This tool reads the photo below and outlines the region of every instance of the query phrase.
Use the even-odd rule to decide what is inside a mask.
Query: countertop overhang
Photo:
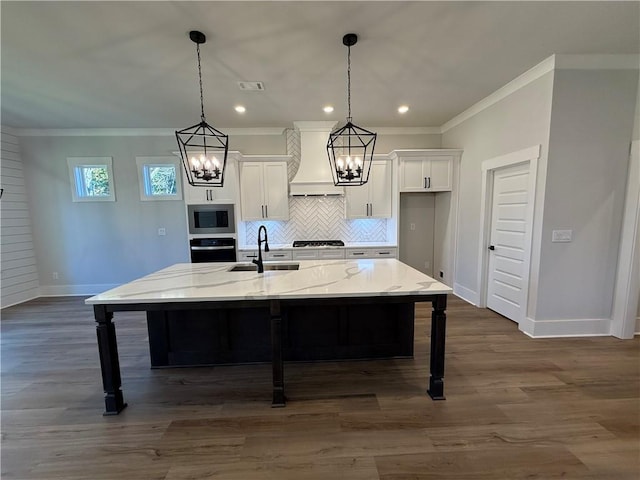
[[[239,263],[180,263],[94,296],[85,301],[87,305],[186,302],[208,302],[287,299],[291,300],[351,297],[412,296],[427,296],[452,293],[451,288],[395,259],[364,259],[360,260],[307,260],[299,262],[299,270],[266,271],[260,275],[256,272],[232,272],[228,270]]]

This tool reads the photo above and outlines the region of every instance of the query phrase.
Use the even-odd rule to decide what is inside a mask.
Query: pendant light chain
[[[200,96],[201,108],[201,118],[202,122],[206,122],[205,117],[204,111],[203,94],[202,75],[201,71],[200,48],[200,44],[198,43],[196,44],[197,48],[198,71],[199,79]]]
[[[206,35],[199,31],[193,30],[189,32],[189,37],[196,45],[198,75],[200,94],[201,118],[199,123],[175,132],[187,181],[190,185],[208,187],[223,187],[228,154],[228,136],[206,122],[204,110],[204,101],[200,46],[206,42]]]
[[[347,122],[351,122],[352,118],[351,113],[351,66],[350,51],[351,47],[349,45],[348,48],[348,67],[347,71],[348,85],[348,113]]]

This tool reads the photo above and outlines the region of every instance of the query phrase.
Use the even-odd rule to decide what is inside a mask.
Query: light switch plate
[[[572,240],[572,230],[553,230],[552,233],[552,242],[571,242]]]

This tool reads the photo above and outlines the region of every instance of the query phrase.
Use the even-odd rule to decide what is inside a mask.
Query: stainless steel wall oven
[[[191,263],[217,262],[236,262],[236,243],[234,238],[195,238],[190,240],[190,247]]]

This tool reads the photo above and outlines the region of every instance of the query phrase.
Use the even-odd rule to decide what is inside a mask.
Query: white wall
[[[462,297],[475,304],[479,303],[477,279],[478,271],[478,242],[481,225],[480,217],[481,193],[481,163],[486,160],[536,145],[542,145],[540,158],[538,162],[538,179],[543,178],[546,165],[546,148],[548,143],[553,83],[553,72],[549,72],[498,101],[492,105],[443,133],[442,144],[443,148],[459,148],[464,150],[460,164],[459,182],[459,201],[457,242],[454,281],[454,291]]]
[[[42,294],[85,294],[94,293],[131,280],[177,262],[188,262],[188,249],[186,241],[186,219],[183,201],[140,202],[136,156],[170,155],[176,148],[175,137],[92,137],[84,136],[72,137],[50,136],[46,137],[21,137],[28,195],[32,214],[35,249]],[[109,156],[113,158],[113,167],[116,202],[72,202],[70,181],[66,158],[74,156]],[[161,227],[166,228],[166,236],[158,236],[157,231]],[[52,279],[55,271],[59,279]]]
[[[0,145],[1,153],[1,172],[3,195],[0,201],[2,222],[0,239],[1,279],[2,288],[0,305],[4,307],[34,298],[39,295],[39,286],[33,238],[24,179],[23,166],[18,137],[8,132],[3,128]]]
[[[416,149],[441,148],[441,134],[403,134],[385,133],[383,128],[377,136],[375,151],[378,154],[387,154],[396,149]]]
[[[434,273],[434,247],[435,205],[437,194],[431,193],[400,193],[399,244],[399,260],[426,274],[435,278]],[[430,265],[427,269],[425,261]],[[410,230],[413,223],[414,230]]]
[[[632,133],[638,72],[634,70],[562,70],[555,70],[545,199],[537,299],[530,316],[538,320],[575,319],[609,319],[611,315],[629,158],[629,145]],[[572,229],[574,240],[570,243],[551,243],[552,229]]]

